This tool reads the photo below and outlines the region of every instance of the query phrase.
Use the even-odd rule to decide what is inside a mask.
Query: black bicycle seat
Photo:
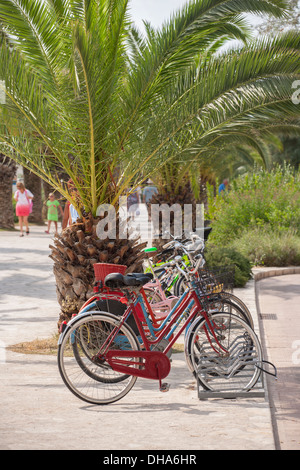
[[[132,276],[136,278],[144,278],[146,276],[152,280],[153,278],[153,274],[149,272],[145,273],[131,273],[124,275],[127,276],[132,277]]]
[[[132,273],[125,275],[118,273],[111,273],[106,276],[104,282],[105,286],[114,289],[114,288],[135,287],[140,287],[149,282],[150,282],[153,277],[153,275],[149,273],[145,274],[141,273]]]

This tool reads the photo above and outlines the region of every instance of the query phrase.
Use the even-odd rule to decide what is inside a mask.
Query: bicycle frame
[[[208,329],[222,351],[227,354],[227,351],[220,344],[215,333],[214,328],[209,319],[207,313],[203,309],[198,295],[194,287],[191,287],[183,294],[176,305],[170,313],[170,321],[165,323],[158,336],[154,337],[147,336],[135,306],[141,301],[129,295],[128,296],[128,307],[123,315],[117,325],[110,334],[95,357],[105,359],[115,371],[146,378],[157,379],[160,381],[168,374],[170,369],[166,363],[170,363],[167,355],[178,338],[186,328],[200,312],[205,319],[207,325],[206,333],[208,336]],[[139,331],[144,349],[143,351],[128,350],[120,350],[108,349],[117,336],[130,314],[133,314]],[[153,350],[162,340],[170,338],[166,347],[161,351]],[[145,361],[142,368],[140,362],[141,358]],[[180,324],[185,316],[186,318],[182,325]],[[153,370],[153,360],[156,364]],[[138,362],[132,361],[139,358]]]
[[[171,309],[171,305],[168,305],[168,311],[161,316],[157,316],[157,313],[153,313],[153,305],[148,302],[144,289],[148,284],[142,287],[134,302],[136,309],[136,314],[141,322],[145,324],[145,327],[152,336],[156,336],[165,326],[169,321],[179,305],[183,298],[187,295],[188,291],[183,294],[180,299],[176,298],[177,302]],[[88,300],[81,308],[77,315],[81,315],[96,307],[96,302],[99,300],[116,300],[120,302],[128,304],[128,299],[124,298],[124,293],[120,291],[112,291],[108,290]],[[129,313],[126,317],[125,321],[129,318]],[[187,307],[192,308],[192,303]],[[146,306],[149,311],[147,313]],[[150,321],[149,314],[152,319]],[[126,310],[123,315],[126,313]],[[173,298],[172,302],[174,302]],[[138,307],[139,311],[137,311]]]
[[[157,302],[148,302],[151,306],[152,312],[155,313],[155,317],[153,314],[153,320],[156,321],[160,318],[160,319],[165,318],[172,308],[174,304],[178,299],[178,297],[171,295],[167,297],[163,289],[159,280],[155,279],[154,281],[143,286],[143,290],[145,293],[145,289],[152,292],[155,297],[157,293],[162,300]]]
[[[169,317],[171,311],[174,304],[178,301],[178,297],[174,296],[166,297],[165,293],[162,288],[159,280],[155,278],[155,280],[143,286],[141,290],[141,294],[143,298],[143,302],[140,303],[140,306],[150,331],[154,335],[156,331],[164,320]],[[100,294],[94,296],[85,302],[77,314],[82,314],[93,308],[96,308],[96,302],[99,300],[117,300],[124,299],[124,294],[121,292],[111,291],[105,287]],[[148,302],[144,289],[159,293],[162,300],[154,303]],[[144,303],[147,305],[152,322],[148,321],[148,316],[145,312]]]
[[[146,327],[152,336],[156,336],[165,326],[170,320],[173,315],[185,296],[188,292],[188,290],[179,298],[174,296],[166,297],[159,280],[155,278],[155,280],[144,285],[141,289],[135,301],[135,305],[140,307],[139,317],[146,325]],[[116,300],[124,303],[128,302],[121,291],[112,291],[105,287],[100,294],[91,298],[82,306],[77,315],[82,314],[93,308],[96,308],[96,302],[99,300]],[[148,301],[146,294],[144,289],[150,289],[155,293],[155,288],[156,286],[161,296],[162,296],[163,300],[159,302],[152,303]],[[146,310],[145,305],[147,306],[148,312]],[[191,308],[192,304],[188,307]],[[151,318],[150,322],[149,314]]]
[[[151,271],[155,279],[142,287],[144,289],[148,289],[154,292],[153,293],[157,292],[163,301],[153,303],[149,303],[151,305],[150,309],[145,295],[142,295],[147,306],[152,320],[152,324],[148,323],[148,327],[153,335],[162,323],[162,321],[169,317],[169,313],[176,302],[178,301],[179,297],[172,295],[167,297],[159,279],[153,268],[154,266],[158,266],[167,268],[168,263],[163,262],[156,265],[153,265],[149,256],[148,260],[149,266],[146,271]],[[86,301],[79,310],[78,314],[84,313],[92,308],[96,308],[96,302],[99,300],[109,299],[110,292],[107,288],[103,290],[109,295],[96,295]],[[191,266],[192,263],[187,252],[180,258],[185,267]],[[173,279],[167,290],[169,290],[175,283],[179,276],[179,272]],[[119,297],[123,297],[122,292]],[[143,289],[142,294],[146,292]],[[120,300],[118,298],[114,300]]]

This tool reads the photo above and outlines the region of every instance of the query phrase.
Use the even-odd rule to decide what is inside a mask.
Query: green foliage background
[[[220,254],[223,253],[223,261],[233,260],[239,255],[246,258],[251,265],[268,266],[287,266],[300,264],[300,171],[288,165],[274,167],[272,171],[258,169],[247,175],[236,179],[232,184],[229,192],[223,196],[212,196],[212,187],[208,187],[209,197],[208,212],[207,216],[211,221],[212,231],[207,244],[207,258],[217,258],[221,261]],[[241,268],[246,278],[248,270],[247,263],[240,262]]]

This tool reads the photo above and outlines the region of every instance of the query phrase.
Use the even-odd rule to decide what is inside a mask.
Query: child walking
[[[17,202],[16,205],[16,215],[19,219],[20,231],[20,237],[23,237],[23,226],[25,225],[26,230],[26,234],[29,235],[28,217],[31,211],[33,195],[29,190],[25,188],[24,184],[21,182],[17,182],[17,190],[15,193],[14,197]]]
[[[58,220],[58,206],[63,217],[63,212],[61,207],[59,201],[55,199],[55,197],[53,193],[49,193],[49,198],[46,204],[48,209],[47,215],[48,225],[48,229],[44,232],[48,234],[50,233],[50,229],[51,223],[53,220],[55,227],[55,231],[57,234]]]

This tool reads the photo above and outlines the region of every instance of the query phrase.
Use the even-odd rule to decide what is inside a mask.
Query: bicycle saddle
[[[149,282],[154,278],[152,273],[143,274],[145,273],[132,273],[124,275],[120,273],[111,273],[106,276],[104,282],[105,286],[112,288],[133,287],[139,287]]]

